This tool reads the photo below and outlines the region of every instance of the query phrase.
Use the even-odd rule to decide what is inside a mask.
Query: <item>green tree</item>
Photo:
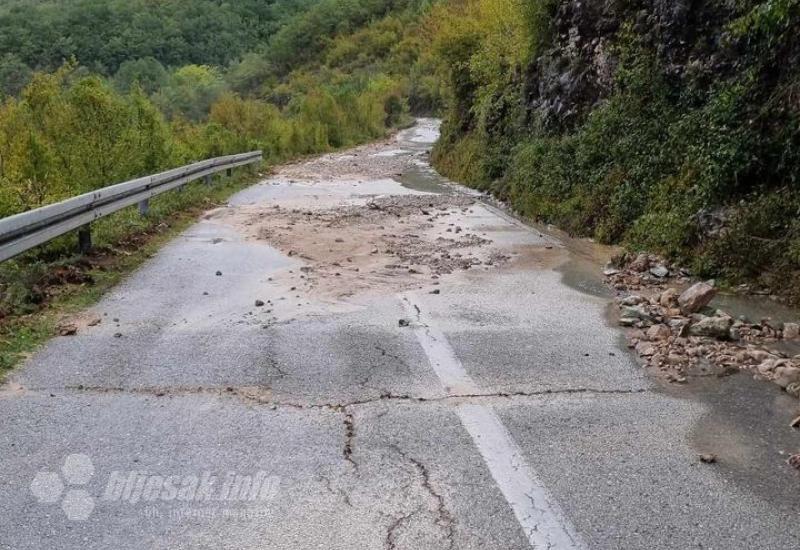
[[[131,92],[134,88],[139,87],[150,96],[167,84],[169,77],[168,72],[160,62],[151,56],[139,59],[126,61],[122,63],[113,80],[115,88],[123,93]]]
[[[177,70],[172,74],[168,82],[154,97],[156,102],[169,117],[182,116],[194,121],[199,121],[207,116],[213,103],[226,89],[226,85],[219,71],[215,67],[200,65],[188,65]]]
[[[9,53],[0,57],[0,99],[5,96],[17,96],[30,80],[32,75],[32,70],[22,60],[17,54]]]

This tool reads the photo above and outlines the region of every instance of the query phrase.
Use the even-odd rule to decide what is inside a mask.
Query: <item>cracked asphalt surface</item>
[[[72,336],[55,338],[11,378],[0,394],[2,472],[0,476],[0,548],[129,549],[521,549],[549,545],[554,548],[800,548],[796,475],[755,462],[743,469],[741,458],[765,455],[750,448],[748,428],[737,425],[735,446],[723,436],[737,413],[729,410],[714,425],[719,464],[701,464],[697,458],[714,404],[664,391],[633,360],[606,319],[607,299],[560,240],[527,227],[482,202],[420,220],[420,227],[384,231],[413,232],[415,251],[426,237],[452,239],[456,227],[491,242],[482,249],[463,248],[481,260],[469,269],[434,277],[420,265],[402,272],[365,261],[345,274],[352,246],[345,226],[285,225],[300,242],[333,231],[342,236],[341,261],[322,259],[278,248],[247,230],[268,206],[316,210],[368,204],[376,195],[424,197],[429,193],[479,199],[430,172],[426,154],[436,135],[436,121],[423,121],[383,143],[291,166],[232,199],[229,208],[210,214],[168,246],[90,311],[103,321]],[[242,475],[252,489],[259,471],[272,480],[269,493],[232,497],[228,480]],[[212,493],[166,491],[165,479],[187,488],[208,473],[216,478]],[[515,470],[524,470],[533,490],[524,493],[528,504],[513,500]],[[63,464],[76,453],[92,463],[80,476]],[[498,424],[466,424],[469,410],[495,415]],[[368,292],[356,284],[367,268],[380,290]],[[324,284],[305,276],[324,269],[330,280]],[[114,493],[112,480],[134,480]],[[552,534],[554,524],[563,525],[566,539]],[[347,164],[346,179],[335,168]]]

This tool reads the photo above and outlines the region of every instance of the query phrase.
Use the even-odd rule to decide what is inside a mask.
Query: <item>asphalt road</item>
[[[781,467],[766,425],[742,421],[736,407],[665,390],[634,363],[606,316],[609,299],[591,275],[592,268],[557,239],[527,227],[482,203],[451,208],[449,215],[423,225],[420,239],[453,238],[455,226],[486,241],[463,250],[484,259],[480,265],[432,275],[425,265],[397,276],[375,267],[370,284],[357,286],[367,268],[343,272],[360,242],[348,242],[353,229],[340,219],[319,226],[293,222],[257,229],[274,204],[302,210],[361,207],[374,197],[462,196],[426,168],[426,152],[435,136],[435,122],[426,120],[387,143],[291,168],[233,198],[230,207],[210,214],[170,244],[84,316],[101,320],[71,336],[55,338],[13,375],[0,396],[0,547],[12,549],[463,549],[590,548],[595,549],[742,548],[800,548],[796,476]],[[303,249],[340,234],[341,250],[327,244],[327,264]],[[314,169],[345,164],[353,170],[347,179]],[[425,246],[415,234],[403,242],[417,253]],[[718,464],[702,464],[699,453],[718,452]],[[783,406],[778,394],[768,394],[765,410]],[[298,179],[291,170],[312,174]],[[328,273],[312,281],[310,272]]]

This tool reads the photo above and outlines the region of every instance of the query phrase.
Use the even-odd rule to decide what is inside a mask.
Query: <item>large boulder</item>
[[[689,329],[689,334],[695,336],[703,336],[721,339],[729,339],[730,331],[733,322],[730,317],[716,316],[712,317],[700,316],[699,320],[692,324]]]
[[[715,288],[707,283],[700,282],[685,290],[678,298],[678,303],[682,312],[686,315],[698,312],[709,304],[716,294]]]
[[[637,305],[635,306],[625,306],[621,308],[620,316],[624,319],[637,319],[645,321],[652,321],[653,317],[646,307],[642,305]]]

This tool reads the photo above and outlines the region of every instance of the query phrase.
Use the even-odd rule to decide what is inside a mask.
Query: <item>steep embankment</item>
[[[475,0],[441,9],[454,21],[436,29],[434,48],[449,82],[449,103],[443,137],[434,154],[436,166],[450,176],[497,193],[525,215],[555,223],[573,233],[658,252],[690,266],[697,275],[721,277],[729,282],[782,291],[800,302],[800,88],[800,19],[797,0],[584,2],[575,0],[543,1],[532,7],[524,3]]]

